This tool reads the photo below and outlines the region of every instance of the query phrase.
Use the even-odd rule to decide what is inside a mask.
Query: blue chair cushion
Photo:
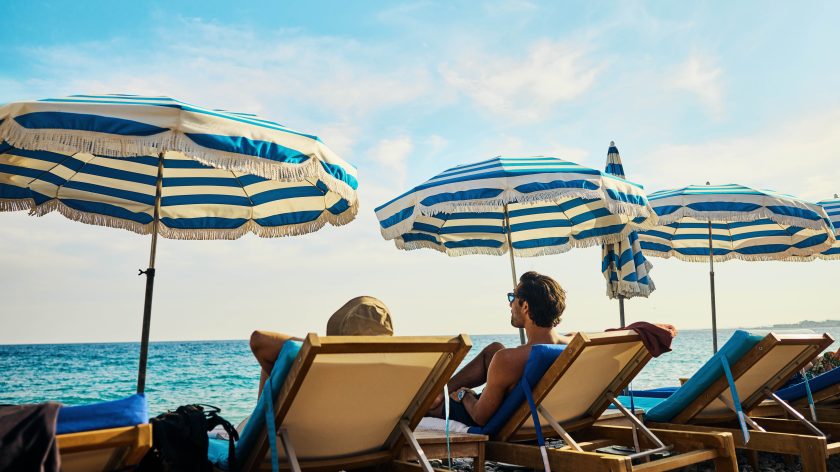
[[[539,344],[533,346],[524,370],[523,376],[532,387],[538,383],[548,369],[564,350],[566,346],[562,345]],[[521,388],[517,386],[507,395],[498,409],[484,426],[470,427],[469,433],[490,435],[494,437],[513,414],[527,400]]]
[[[632,403],[630,397],[621,395],[617,397],[620,403],[625,407],[629,409],[631,408],[640,409],[644,411],[648,411],[663,402],[666,399],[659,397],[645,397],[637,396],[634,391],[634,397]],[[609,409],[617,409],[614,405],[610,404]]]
[[[122,427],[148,423],[149,418],[147,402],[144,394],[135,394],[122,399],[77,406],[64,406],[60,408],[58,414],[56,434],[64,434]]]
[[[814,377],[809,380],[810,387],[812,392],[817,392],[840,382],[840,367],[829,371]],[[805,382],[801,382],[791,385],[777,391],[776,393],[779,397],[788,402],[804,398],[807,394]]]
[[[241,463],[249,454],[257,442],[265,427],[265,417],[268,402],[273,402],[274,398],[268,398],[268,390],[264,389],[258,400],[255,408],[241,433],[235,449],[237,462]],[[267,382],[271,386],[270,390],[276,395],[280,390],[303,344],[299,341],[287,340],[283,345]],[[228,440],[210,439],[208,451],[208,460],[224,470],[228,470]]]
[[[679,389],[679,387],[663,387],[654,389],[642,390],[633,390],[633,394],[635,398],[643,397],[652,398],[666,398],[670,397],[673,393]]]
[[[669,422],[682,411],[714,382],[724,375],[721,359],[724,355],[731,366],[738,361],[750,350],[762,340],[764,336],[754,335],[744,330],[737,330],[718,352],[714,355],[680,388],[658,405],[646,412],[646,419],[655,422]]]

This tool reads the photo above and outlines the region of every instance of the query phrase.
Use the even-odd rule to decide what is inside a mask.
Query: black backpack
[[[209,440],[207,433],[220,424],[229,435],[229,470],[235,471],[235,442],[238,438],[238,433],[231,423],[219,416],[220,409],[211,405],[192,404],[178,407],[175,411],[169,411],[149,420],[153,428],[152,448],[140,463],[138,470],[148,472],[213,472],[213,466],[207,458]]]

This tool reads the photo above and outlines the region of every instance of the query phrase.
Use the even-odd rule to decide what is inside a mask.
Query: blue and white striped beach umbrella
[[[827,250],[835,241],[834,232],[826,212],[819,205],[788,195],[734,184],[713,186],[708,184],[655,192],[648,197],[659,218],[659,225],[654,228],[640,231],[641,246],[645,254],[665,258],[672,257],[693,262],[709,261],[712,305],[713,345],[717,350],[713,263],[732,259],[751,260],[783,260],[795,257],[806,257]]]
[[[637,233],[633,231],[620,241],[615,243],[602,245],[601,270],[607,282],[607,296],[611,299],[619,299],[621,327],[625,326],[624,305],[623,300],[639,296],[648,297],[656,288],[649,274],[653,266],[645,257],[642,252]],[[606,172],[625,179],[624,170],[619,152],[613,141],[608,149]]]
[[[535,256],[565,252],[576,246],[586,246],[618,241],[632,230],[633,224],[646,225],[655,217],[640,186],[611,175],[554,157],[497,158],[452,168],[375,209],[382,234],[386,240],[394,240],[398,248],[407,250],[429,248],[454,256],[473,254],[499,255],[509,252],[514,288],[517,282],[514,256]]]
[[[836,240],[832,247],[827,250],[820,253],[817,257],[828,260],[840,260],[840,198],[836,193],[832,199],[817,202],[817,204],[823,207],[832,223],[834,227]]]
[[[144,388],[157,235],[180,239],[235,239],[249,232],[266,237],[302,234],[317,230],[325,224],[342,225],[352,220],[357,212],[357,176],[355,168],[337,156],[315,136],[298,132],[252,115],[198,107],[171,98],[128,95],[77,95],[65,98],[15,102],[0,107],[0,210],[29,210],[38,216],[55,210],[72,219],[88,223],[121,228],[152,235],[150,261],[147,275],[138,387],[140,393]]]
[[[286,182],[209,166],[175,152],[165,153],[162,163],[162,183],[157,234],[170,239],[236,239],[250,232],[264,238],[305,234],[316,230],[326,224],[344,225],[355,217],[358,206],[356,200],[349,201],[331,190],[320,180]],[[2,143],[0,147],[0,211],[28,210],[39,217],[55,210],[68,218],[90,224],[127,229],[140,234],[153,233],[159,158],[154,156],[115,158],[82,153],[71,155],[46,151],[21,150]]]
[[[578,246],[582,247],[618,241],[637,225],[650,225],[653,215],[641,186],[602,172],[554,157],[497,158],[449,169],[376,209],[383,238],[394,241],[399,249],[430,248],[454,256],[473,254],[504,255],[512,245],[514,256],[525,257],[561,253]],[[510,224],[507,232],[506,211]]]

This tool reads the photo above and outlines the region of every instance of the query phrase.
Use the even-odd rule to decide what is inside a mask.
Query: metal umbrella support
[[[508,245],[511,269],[513,291],[515,292],[518,282],[515,266],[515,262],[512,243],[512,232],[510,228],[510,220],[508,210],[508,205],[504,203],[504,221],[506,237]],[[523,328],[519,328],[520,341],[523,346],[526,342],[524,330]]]
[[[714,255],[712,233],[712,223],[710,220],[708,225],[709,229],[709,251],[710,273],[710,284],[712,321],[713,339],[713,350],[716,354],[718,350],[718,345],[716,325],[716,310],[715,295],[714,262]]]
[[[162,179],[164,164],[164,153],[160,152],[159,157],[152,230],[152,234],[149,263],[148,267],[144,272],[141,268],[138,275],[146,275],[146,282],[142,328],[140,357],[138,370],[137,393],[143,393],[145,388],[146,371],[148,354],[149,335],[155,272],[155,263],[162,190]]]

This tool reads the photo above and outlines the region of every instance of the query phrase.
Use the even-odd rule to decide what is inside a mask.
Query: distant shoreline
[[[807,329],[830,328],[840,328],[840,320],[831,320],[817,321],[806,320],[796,323],[776,324],[769,326],[737,327],[726,327],[718,328],[718,331],[735,330],[761,330],[784,329]],[[139,341],[94,341],[90,342],[48,342],[26,343],[0,343],[0,347],[9,346],[16,346],[18,347],[29,346],[62,345],[140,345]],[[203,340],[151,340],[149,344],[197,343],[216,342],[247,342],[247,339],[205,339]],[[494,337],[515,336],[519,335],[514,332],[507,333],[473,334],[469,336],[490,336]],[[711,328],[693,328],[691,329],[680,329],[679,332],[711,331]]]
[[[805,320],[797,323],[776,324],[769,326],[762,326],[746,328],[739,328],[742,329],[786,329],[811,328],[840,327],[840,320],[829,320],[817,321]]]

